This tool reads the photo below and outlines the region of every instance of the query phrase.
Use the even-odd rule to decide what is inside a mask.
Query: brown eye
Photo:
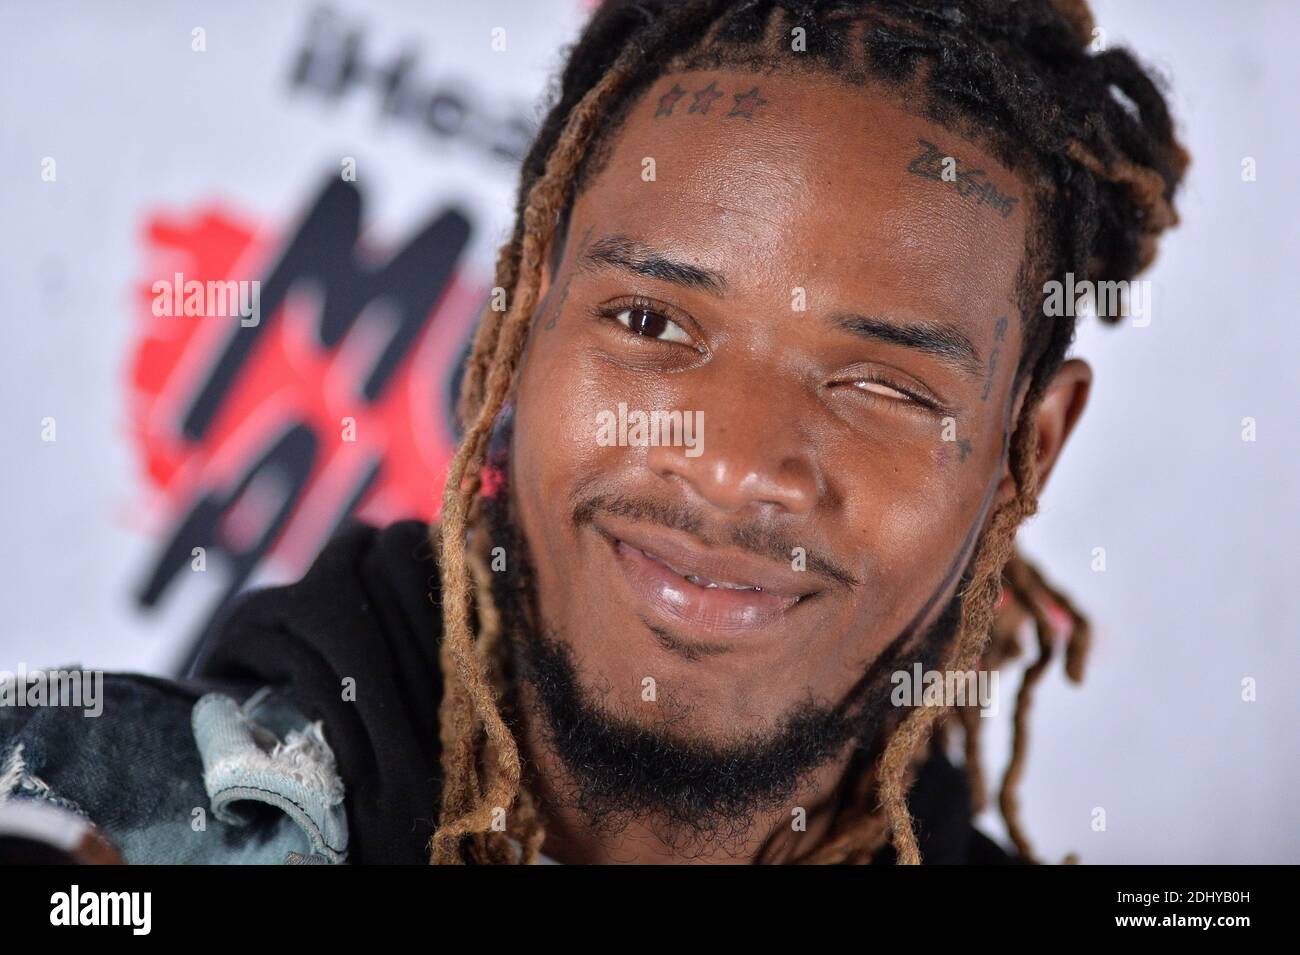
[[[659,340],[684,344],[691,344],[691,338],[681,327],[661,313],[655,310],[639,306],[619,310],[613,317],[635,334]]]
[[[668,321],[666,317],[658,313],[645,309],[630,310],[629,327],[639,334],[657,337],[667,328]]]

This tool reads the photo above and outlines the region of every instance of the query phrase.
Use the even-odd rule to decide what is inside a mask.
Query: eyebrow
[[[913,349],[931,355],[976,377],[984,373],[978,350],[969,337],[960,328],[943,322],[923,321],[904,324],[882,318],[848,313],[838,313],[828,317],[831,323],[840,329],[871,340]]]
[[[727,282],[721,273],[673,259],[645,243],[622,234],[615,234],[604,237],[593,244],[585,251],[580,267],[611,266],[636,274],[658,279],[687,288],[720,296],[727,290]]]

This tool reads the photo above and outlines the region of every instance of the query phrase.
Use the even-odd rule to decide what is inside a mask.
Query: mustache
[[[749,522],[732,526],[718,533],[714,532],[700,510],[679,502],[662,502],[647,498],[605,493],[585,494],[579,492],[572,501],[571,522],[575,528],[592,522],[596,515],[602,513],[655,524],[692,535],[705,544],[715,546],[731,546],[762,558],[783,563],[791,561],[791,552],[797,547],[804,549],[806,567],[815,573],[849,588],[857,588],[862,582],[847,569],[833,560],[812,552],[791,534],[760,522]]]

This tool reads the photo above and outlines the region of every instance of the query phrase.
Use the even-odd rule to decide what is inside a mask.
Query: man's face
[[[562,261],[537,310],[519,381],[510,468],[516,515],[535,564],[538,608],[548,630],[568,648],[584,689],[611,716],[682,739],[718,745],[774,730],[798,707],[839,703],[882,652],[932,623],[949,599],[998,496],[1021,330],[1015,301],[1029,206],[1021,182],[983,150],[928,121],[909,115],[878,89],[841,87],[833,80],[693,71],[663,78],[634,106],[603,167],[574,205]],[[651,445],[635,427],[637,413],[672,412],[703,430],[668,429],[680,446]]]

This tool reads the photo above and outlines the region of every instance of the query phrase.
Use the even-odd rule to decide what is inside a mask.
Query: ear
[[[1092,383],[1092,370],[1086,362],[1080,359],[1069,359],[1063,363],[1051,380],[1035,413],[1032,425],[1036,429],[1038,441],[1036,461],[1039,491],[1045,487],[1063,448],[1086,406]],[[1007,461],[997,497],[1000,503],[1011,500],[1015,495],[1015,484]]]

